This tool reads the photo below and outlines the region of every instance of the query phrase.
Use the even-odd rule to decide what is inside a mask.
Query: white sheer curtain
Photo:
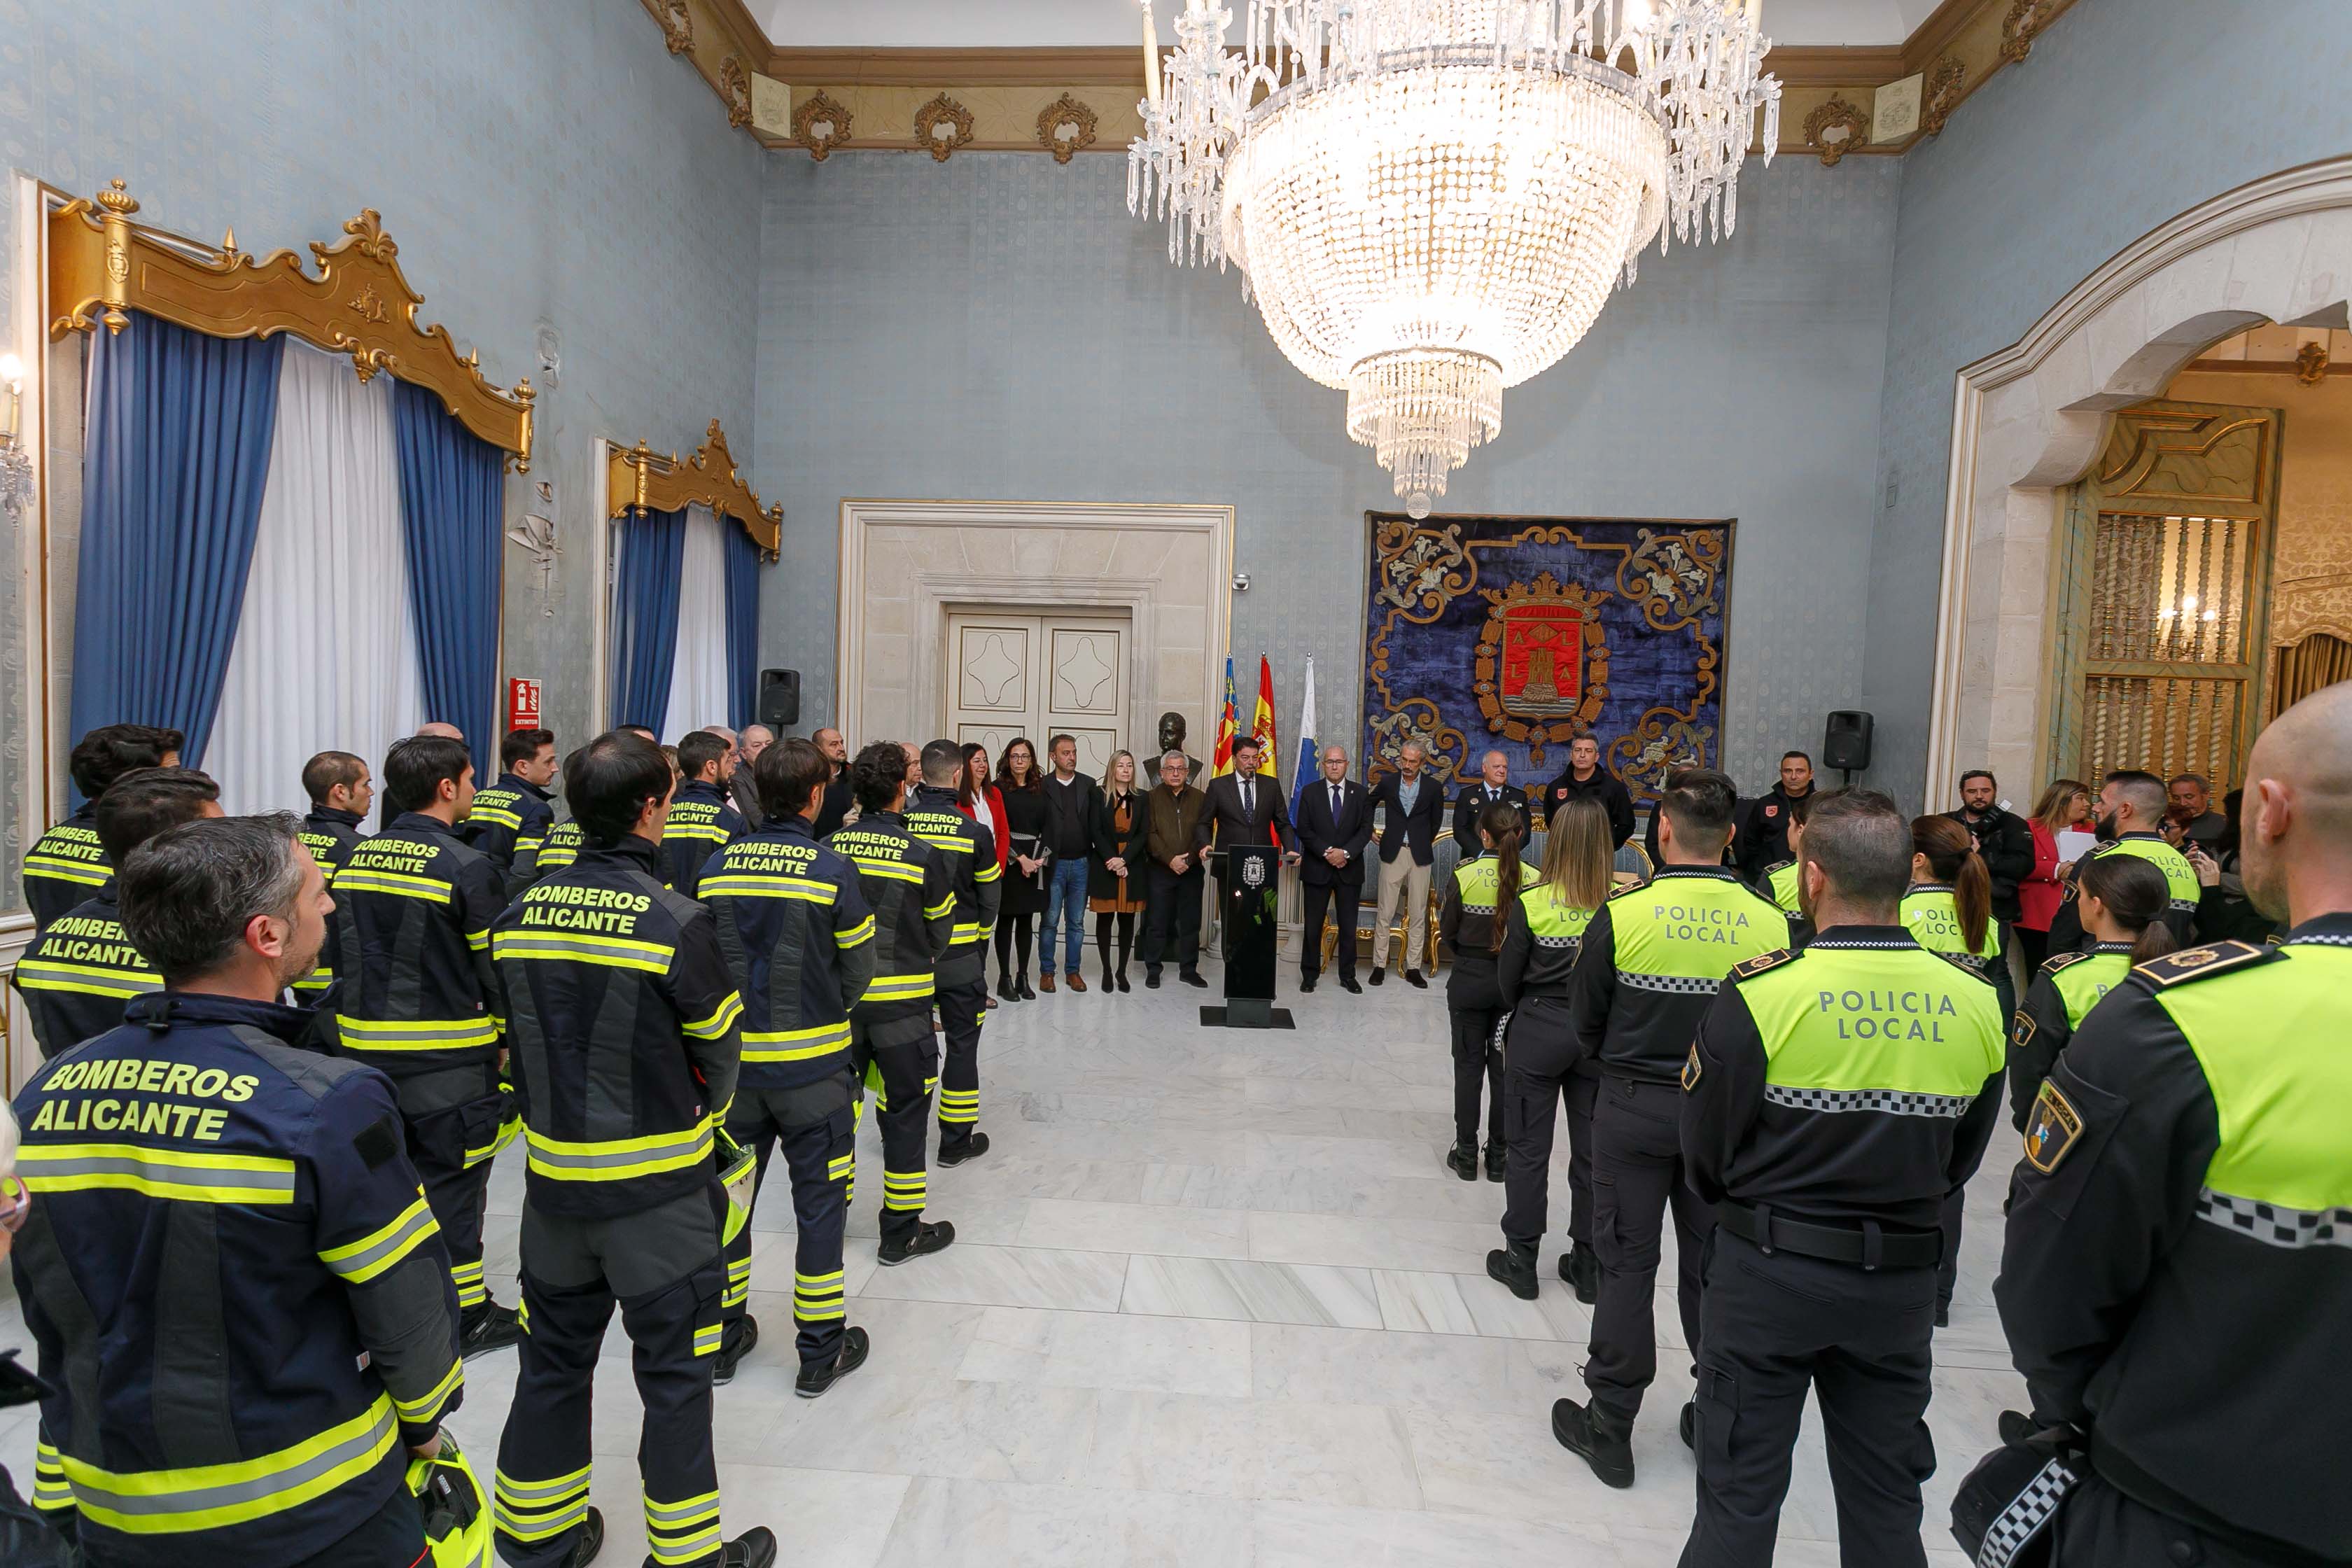
[[[223,809],[231,814],[306,807],[299,773],[310,757],[324,750],[349,751],[364,758],[380,781],[384,752],[424,720],[420,666],[404,550],[390,378],[381,374],[362,385],[348,361],[289,340],[285,351],[272,454],[245,599],[205,766],[221,785]]]
[[[666,719],[658,732],[663,741],[674,743],[686,732],[709,724],[727,722],[729,710],[724,555],[721,521],[709,509],[697,504],[688,510],[682,566],[676,658]]]

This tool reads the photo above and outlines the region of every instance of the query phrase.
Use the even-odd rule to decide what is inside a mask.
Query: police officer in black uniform
[[[876,1090],[876,1112],[885,1152],[878,1261],[889,1267],[942,1249],[955,1239],[952,1224],[926,1222],[929,1107],[939,1071],[939,1044],[930,1026],[936,967],[951,937],[958,897],[946,855],[909,831],[902,809],[907,788],[908,758],[900,742],[877,742],[862,749],[849,769],[859,817],[826,842],[856,866],[862,892],[877,921],[875,973],[852,1014],[853,1064],[863,1082]]]
[[[1568,800],[1591,798],[1602,806],[1608,816],[1612,848],[1621,848],[1632,837],[1634,828],[1634,816],[1629,792],[1614,773],[1601,766],[1601,746],[1597,738],[1588,734],[1576,737],[1570,743],[1569,764],[1539,792],[1542,810],[1547,820],[1556,816]]]
[[[957,901],[949,942],[935,964],[936,1004],[945,1044],[938,1097],[939,1164],[950,1168],[988,1152],[989,1136],[975,1130],[979,1116],[978,1052],[988,1007],[984,955],[1002,903],[1002,870],[995,861],[993,837],[957,808],[956,789],[963,762],[961,744],[942,737],[925,745],[919,758],[921,781],[906,805],[907,827],[940,853],[950,870]]]
[[[45,1060],[121,1024],[126,1005],[136,997],[161,990],[163,983],[121,924],[116,887],[111,882],[46,926],[21,957],[12,977],[26,1007],[37,1047]],[[157,834],[184,822],[221,816],[215,784],[203,773],[177,768],[152,768],[126,773],[99,800],[92,822],[110,865],[121,866],[132,849]]]
[[[755,1150],[761,1185],[778,1149],[785,1159],[796,1226],[793,1305],[800,1364],[795,1392],[816,1398],[867,1358],[866,1331],[846,1326],[843,1241],[854,1158],[856,1082],[852,1070],[850,1012],[874,974],[875,925],[852,864],[815,841],[810,828],[832,774],[829,761],[808,742],[796,739],[766,747],[753,767],[764,826],[726,847],[703,874],[701,891],[744,1005],[741,1071],[727,1130],[735,1142]],[[727,1248],[726,1336],[717,1360],[713,1382],[725,1384],[758,1340],[758,1323],[746,1310],[753,1237],[747,1223]]]
[[[467,843],[488,858],[509,890],[516,892],[534,879],[533,865],[554,816],[549,788],[558,767],[552,731],[537,728],[511,731],[500,741],[500,774],[493,785],[478,791],[464,830]]]
[[[1691,1183],[1717,1215],[1706,1258],[1693,1442],[1698,1464],[1697,1508],[1683,1568],[1739,1568],[1770,1560],[1808,1389],[1822,1405],[1843,1563],[1924,1566],[1919,1486],[1935,1466],[1924,1413],[1930,1399],[1932,1321],[1944,1201],[1973,1174],[2002,1110],[2003,1025],[1994,987],[1964,962],[1918,947],[1898,917],[1912,858],[1909,826],[1890,799],[1874,791],[1837,791],[1811,805],[1800,851],[1803,908],[1815,933],[1802,952],[1774,952],[1735,966],[1701,1023],[1683,1071],[1682,1142]]]
[[[276,997],[314,962],[330,901],[315,861],[295,840],[296,819],[285,816],[191,821],[160,833],[120,862],[121,920],[169,988],[134,999],[123,1024],[47,1063],[15,1101],[25,1136],[16,1170],[31,1194],[9,1258],[45,1381],[37,1490],[54,1486],[76,1509],[85,1562],[137,1568],[230,1563],[317,1568],[416,1563],[426,1552],[421,1509],[404,1480],[410,1458],[436,1454],[462,1390],[454,1292],[434,1219],[404,1148],[392,1089],[378,1072],[297,1047],[310,1020]]]
[[[660,847],[668,886],[690,898],[697,896],[702,868],[725,847],[748,830],[746,823],[726,795],[734,766],[733,748],[727,741],[704,730],[683,736],[677,748],[682,782],[672,806]]]
[[[474,796],[472,764],[463,742],[416,735],[394,743],[385,760],[386,826],[354,847],[331,884],[337,900],[332,1033],[337,1053],[381,1069],[394,1081],[409,1144],[449,1255],[464,1320],[461,1333],[467,1355],[510,1346],[520,1334],[514,1311],[491,1300],[483,1271],[482,1229],[490,1169],[507,1118],[499,1073],[502,1005],[490,958],[490,928],[506,903],[501,881],[488,858],[460,843],[457,831]]]
[[[26,853],[23,867],[24,894],[37,930],[104,888],[113,872],[94,828],[95,803],[118,778],[133,769],[178,766],[184,737],[177,730],[134,724],[102,725],[84,734],[68,757],[68,773],[84,802],[68,819],[46,831]]]
[[[663,886],[661,841],[674,785],[667,759],[642,738],[616,731],[601,736],[567,763],[564,792],[589,840],[574,866],[533,886],[498,919],[492,951],[511,1006],[511,1062],[529,1150],[520,1237],[520,1272],[527,1331],[496,1472],[493,1510],[500,1554],[512,1568],[578,1568],[602,1544],[602,1516],[590,1506],[593,1376],[616,1300],[629,1338],[644,1419],[639,1455],[649,1559],[658,1568],[764,1568],[775,1559],[775,1537],[763,1527],[723,1543],[712,1435],[712,1369],[723,1339],[722,1191],[717,1183],[714,1127],[725,1123],[737,1086],[742,1008],[708,910]]]
[[[2087,1431],[2089,1472],[2065,1499],[2056,1524],[2055,1560],[2066,1568],[2181,1563],[2223,1568],[2352,1563],[2352,1505],[2347,1505],[2347,1415],[2352,1391],[2345,1331],[2352,1313],[2352,683],[2337,683],[2291,707],[2259,737],[2249,763],[2241,837],[2245,891],[2257,909],[2287,929],[2275,949],[2226,941],[2143,963],[2087,1014],[2038,1093],[2014,1178],[1997,1304],[2038,1421]]]

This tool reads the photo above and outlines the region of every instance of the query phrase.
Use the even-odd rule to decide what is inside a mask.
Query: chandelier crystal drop
[[[1129,208],[1166,221],[1171,263],[1237,267],[1276,345],[1304,374],[1348,393],[1347,432],[1375,453],[1418,518],[1475,447],[1500,433],[1502,392],[1543,371],[1576,345],[1649,240],[1712,238],[1735,227],[1737,181],[1760,116],[1765,161],[1777,142],[1780,83],[1760,69],[1769,46],[1758,26],[1761,0],[1249,0],[1242,48],[1225,46],[1234,13],[1207,0],[1184,0],[1163,74],[1150,0],[1143,0],[1144,133],[1129,144]]]

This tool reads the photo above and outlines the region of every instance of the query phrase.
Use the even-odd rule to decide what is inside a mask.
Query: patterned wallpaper
[[[1960,367],[2014,342],[2076,283],[2132,240],[2180,212],[2259,176],[2345,151],[2342,84],[2352,68],[2352,42],[2341,0],[2273,0],[2217,9],[2205,0],[2092,0],[2069,8],[2035,41],[2028,61],[1990,80],[1943,133],[1904,157],[1890,343],[1885,366],[1881,485],[1887,499],[1871,546],[1867,671],[1881,763],[1870,777],[1912,802],[1922,794],[1955,374]],[[2011,798],[2030,802],[2046,780],[2003,781]]]
[[[803,671],[804,728],[831,717],[838,510],[844,497],[1219,503],[1238,509],[1236,565],[1252,582],[1234,602],[1237,680],[1252,687],[1259,652],[1272,656],[1286,753],[1297,722],[1306,657],[1316,658],[1322,741],[1358,736],[1369,510],[1397,509],[1386,475],[1341,432],[1343,395],[1311,384],[1275,351],[1236,275],[1171,268],[1162,228],[1126,214],[1122,158],[961,153],[943,165],[923,155],[847,152],[821,163],[784,154],[767,163],[760,292],[758,469],[767,497],[785,502],[784,571],[769,577],[764,657]],[[1587,341],[1559,365],[1505,396],[1503,435],[1455,476],[1444,513],[1738,519],[1738,581],[1730,611],[1727,752],[1736,776],[1761,790],[1781,749],[1817,744],[1825,710],[1855,705],[1863,688],[1863,616],[1898,169],[1888,160],[1851,160],[1833,171],[1792,156],[1743,182],[1740,232],[1727,244],[1643,257],[1638,286],[1613,298]]]
[[[558,6],[502,0],[417,0],[254,5],[215,0],[0,0],[0,160],[77,195],[124,176],[152,223],[210,239],[230,225],[250,252],[331,238],[361,206],[378,207],[428,318],[479,349],[486,374],[507,384],[526,374],[541,389],[533,481],[554,482],[552,508],[524,480],[509,481],[509,509],[553,516],[564,552],[549,597],[539,568],[508,547],[506,656],[510,672],[543,678],[550,721],[568,742],[585,726],[593,604],[592,443],[598,435],[690,450],[713,415],[748,435],[754,375],[749,329],[758,274],[760,153],[688,63],[669,57],[639,0],[571,0]],[[19,673],[0,686],[0,747],[23,744],[28,730]],[[0,620],[14,648],[22,612],[14,573],[0,573]],[[15,825],[0,841],[0,904],[16,896]],[[0,239],[14,265],[13,208],[0,208]],[[542,339],[561,356],[552,387],[538,358]]]

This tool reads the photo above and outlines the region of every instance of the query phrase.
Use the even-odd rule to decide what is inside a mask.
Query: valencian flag
[[[1223,776],[1233,772],[1233,747],[1236,731],[1236,703],[1232,659],[1229,654],[1225,666],[1223,706],[1215,737],[1212,761],[1212,777]]]
[[[1278,786],[1276,741],[1273,682],[1267,657],[1262,653],[1257,693],[1251,732],[1259,742],[1261,750],[1260,773]]]

